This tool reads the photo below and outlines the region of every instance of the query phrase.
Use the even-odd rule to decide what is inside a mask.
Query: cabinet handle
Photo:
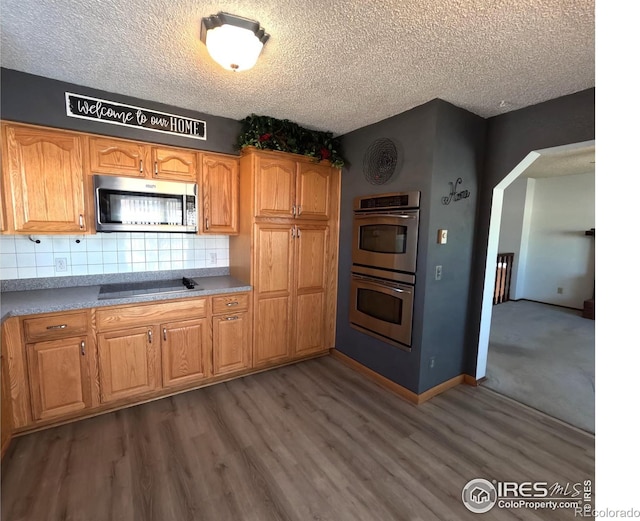
[[[158,173],[158,164],[156,160],[154,163],[154,173],[157,177]]]
[[[209,219],[207,216],[205,219],[205,227],[207,231],[209,228]]]
[[[230,302],[226,303],[226,306],[230,307],[231,306],[235,306],[239,304],[238,301],[232,301],[234,302]]]
[[[79,217],[79,223],[80,229],[84,229],[84,218],[83,214],[80,214]]]
[[[292,214],[294,218],[296,215],[296,207],[294,204],[292,207]]]
[[[143,162],[142,158],[139,162],[139,169],[140,173],[143,173]]]
[[[300,216],[301,212],[301,205],[298,205],[297,208],[297,216]]]
[[[65,324],[59,324],[61,325],[57,325],[47,326],[46,329],[49,330],[55,330],[64,329],[68,326]]]
[[[163,335],[164,341],[167,341],[167,329],[165,328],[163,328]]]
[[[295,226],[291,228],[291,235],[292,239],[295,239]]]
[[[152,343],[152,332],[149,328],[148,333],[148,342],[151,343]]]
[[[81,355],[84,356],[85,356],[85,341],[81,341]]]
[[[230,321],[238,320],[240,318],[237,316],[232,316],[230,317],[225,317],[225,319],[223,320]]]
[[[301,234],[300,229],[299,227],[296,227],[296,232],[297,238],[300,238]]]

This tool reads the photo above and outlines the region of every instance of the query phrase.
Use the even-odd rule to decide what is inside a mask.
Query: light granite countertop
[[[0,320],[3,321],[10,317],[70,310],[167,300],[171,299],[188,298],[227,293],[250,291],[252,287],[228,275],[217,275],[213,276],[191,276],[200,289],[179,292],[110,299],[98,299],[100,285],[83,285],[67,287],[14,290],[0,292]]]

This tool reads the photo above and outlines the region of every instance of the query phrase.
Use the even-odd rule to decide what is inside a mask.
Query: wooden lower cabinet
[[[162,335],[161,351],[162,355],[162,387],[180,385],[206,378],[209,374],[209,352],[207,348],[209,344],[208,323],[207,319],[196,319],[161,325]]]
[[[30,344],[26,345],[28,374],[33,418],[35,421],[49,419],[90,407],[91,403],[87,350],[87,337],[73,337]]]
[[[159,326],[147,326],[137,327],[105,333],[98,335],[98,361],[101,396],[101,402],[106,403],[154,391],[160,386],[159,339]]]
[[[237,314],[213,317],[212,321],[213,341],[213,376],[218,376],[248,369],[251,367],[251,321],[247,312],[237,313]]]
[[[290,316],[291,296],[282,296],[262,299],[258,299],[254,310],[255,316],[254,353],[254,366],[258,367],[287,360],[291,357],[290,349],[291,323]]]
[[[13,427],[10,388],[8,381],[8,375],[6,370],[5,357],[3,352],[0,358],[0,403],[1,407],[0,426],[0,456],[4,455],[11,441]]]

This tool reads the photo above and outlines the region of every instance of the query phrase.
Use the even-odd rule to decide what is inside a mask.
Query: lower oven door
[[[414,293],[414,288],[409,285],[352,274],[351,281],[350,311],[349,315],[350,323],[357,329],[399,347],[407,350],[411,348],[412,321]]]

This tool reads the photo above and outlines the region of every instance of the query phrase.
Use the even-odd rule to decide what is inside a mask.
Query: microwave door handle
[[[383,218],[392,218],[411,219],[415,219],[416,217],[412,215],[400,214],[356,214],[355,219]]]

